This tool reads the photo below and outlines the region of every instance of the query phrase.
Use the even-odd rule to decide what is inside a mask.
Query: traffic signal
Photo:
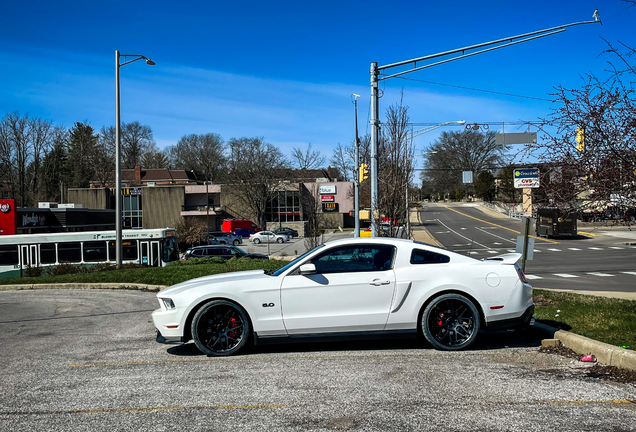
[[[360,183],[369,177],[368,165],[363,163],[364,164],[360,164],[359,171],[359,181]]]
[[[576,139],[577,145],[576,147],[579,152],[581,152],[585,151],[585,130],[583,126],[578,126],[576,132]]]

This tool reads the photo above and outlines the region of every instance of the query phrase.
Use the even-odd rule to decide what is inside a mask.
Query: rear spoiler
[[[484,262],[494,261],[498,261],[502,264],[513,265],[517,263],[521,258],[523,254],[517,253],[509,253],[487,258],[481,260]]]

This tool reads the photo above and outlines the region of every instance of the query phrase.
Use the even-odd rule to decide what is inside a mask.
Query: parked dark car
[[[219,243],[217,244],[227,244],[227,245],[231,244],[237,246],[243,243],[242,237],[229,232],[217,231],[211,231],[208,233],[210,239],[215,238]]]
[[[275,234],[284,234],[289,236],[293,238],[298,237],[298,231],[290,228],[284,227],[277,229],[273,231]]]
[[[254,229],[250,228],[239,228],[234,231],[234,232],[237,236],[241,236],[243,238],[249,238],[249,236],[255,232],[256,232]]]
[[[226,259],[230,259],[234,257],[239,258],[246,258],[268,260],[268,256],[263,254],[250,254],[237,247],[228,245],[215,245],[211,246],[199,246],[188,249],[182,257],[183,260],[187,260],[191,258],[207,258],[218,257]]]

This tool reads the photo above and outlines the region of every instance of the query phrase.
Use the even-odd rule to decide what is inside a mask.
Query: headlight
[[[163,305],[166,310],[171,310],[176,308],[176,307],[172,299],[168,298],[159,298],[160,301]]]

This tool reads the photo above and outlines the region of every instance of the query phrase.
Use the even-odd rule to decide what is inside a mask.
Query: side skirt
[[[254,335],[254,344],[258,345],[296,343],[319,342],[330,342],[356,340],[400,339],[409,339],[417,337],[417,329],[411,330],[399,330],[385,331],[363,332],[327,333],[304,334],[281,336],[271,336],[259,337],[255,331]]]

